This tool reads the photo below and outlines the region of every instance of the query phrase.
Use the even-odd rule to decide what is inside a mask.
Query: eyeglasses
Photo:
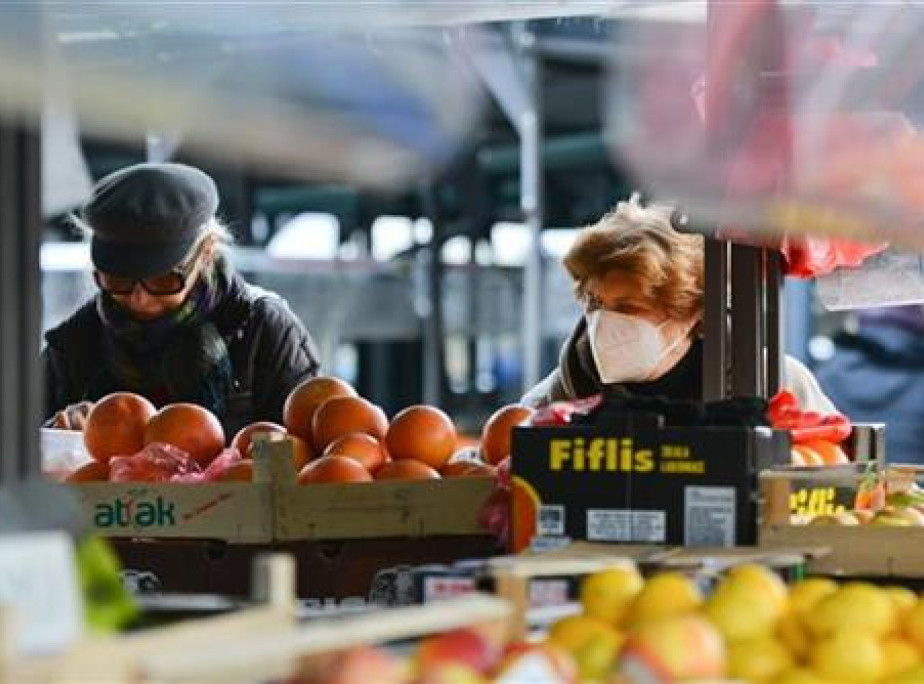
[[[112,295],[130,295],[138,284],[149,294],[155,296],[168,296],[180,293],[186,287],[189,278],[195,267],[197,260],[193,259],[188,265],[174,269],[167,273],[142,279],[137,279],[94,271],[94,280],[100,289]]]

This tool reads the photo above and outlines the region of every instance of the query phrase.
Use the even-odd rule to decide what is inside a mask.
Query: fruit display
[[[924,526],[924,489],[914,482],[913,477],[897,475],[895,469],[888,468],[878,471],[871,469],[857,482],[852,508],[845,506],[827,506],[823,512],[809,513],[791,513],[790,524],[824,526],[828,525],[851,526],[863,525],[901,527],[915,527]]]
[[[841,444],[850,436],[852,429],[848,419],[840,414],[823,415],[817,412],[800,410],[798,399],[791,391],[783,390],[773,397],[766,412],[772,428],[789,431],[793,444],[791,455],[791,465],[798,467],[811,467],[845,465],[851,462]]]
[[[774,572],[756,564],[742,564],[729,569],[707,594],[692,579],[675,572],[662,572],[645,581],[633,567],[617,567],[587,577],[581,588],[582,613],[558,620],[548,631],[547,641],[567,651],[576,662],[581,682],[663,682],[722,679],[753,682],[901,682],[924,681],[924,600],[909,589],[858,582],[839,583],[827,578],[805,578],[788,587]]]
[[[532,416],[532,409],[516,405],[502,407],[485,423],[479,443],[460,436],[451,418],[439,408],[423,405],[410,406],[398,412],[390,422],[382,409],[357,393],[348,383],[337,378],[319,376],[305,380],[293,389],[285,401],[282,424],[266,421],[253,422],[232,435],[229,445],[219,420],[204,408],[191,404],[173,404],[157,409],[143,397],[123,391],[100,399],[90,412],[83,438],[94,461],[65,477],[71,483],[110,481],[187,482],[251,482],[253,478],[253,447],[255,439],[289,442],[297,482],[306,485],[325,483],[362,483],[377,480],[430,480],[446,478],[495,478],[497,465],[509,455],[512,428]],[[115,470],[109,463],[118,458]]]

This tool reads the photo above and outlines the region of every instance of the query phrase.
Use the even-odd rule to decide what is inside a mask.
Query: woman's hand
[[[94,404],[88,401],[84,401],[79,403],[70,405],[57,412],[52,419],[50,427],[57,429],[83,431],[86,424],[87,417]]]

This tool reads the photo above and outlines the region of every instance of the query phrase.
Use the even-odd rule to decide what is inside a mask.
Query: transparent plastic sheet
[[[285,175],[379,187],[399,187],[448,163],[466,138],[480,111],[483,93],[468,66],[453,51],[441,28],[402,26],[399,21],[366,24],[356,7],[316,12],[313,3],[207,3],[182,1],[161,3],[0,3],[0,109],[38,113],[49,100],[71,100],[84,131],[110,138],[143,139],[148,133],[165,136],[218,158]],[[405,3],[382,1],[375,15],[384,17],[387,3],[399,10]]]
[[[823,305],[832,311],[904,305],[924,302],[924,255],[919,253],[903,252],[893,248],[867,259],[860,267],[854,269],[842,268],[817,279],[817,294]]]
[[[616,32],[608,101],[608,137],[615,160],[632,174],[645,194],[679,202],[696,225],[720,230],[737,241],[780,245],[780,233],[791,241],[800,234],[870,243],[865,249],[870,255],[888,244],[924,247],[921,219],[924,208],[924,138],[918,129],[924,113],[924,47],[919,39],[924,21],[924,6],[906,3],[801,3],[752,0],[748,2],[706,2],[704,13],[685,22],[627,22]]]

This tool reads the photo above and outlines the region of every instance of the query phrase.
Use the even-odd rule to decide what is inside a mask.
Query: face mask
[[[655,325],[643,319],[611,311],[596,310],[586,315],[593,357],[599,374],[603,383],[634,382],[649,380],[661,362],[683,342],[685,335],[680,333],[673,341],[666,340],[662,331],[666,323]]]

